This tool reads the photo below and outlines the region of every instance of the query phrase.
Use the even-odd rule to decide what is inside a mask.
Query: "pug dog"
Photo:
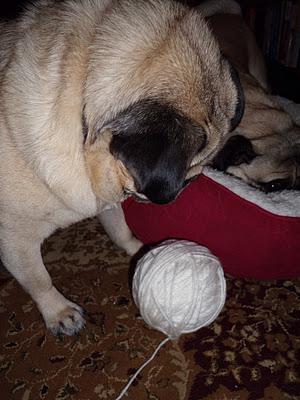
[[[2,262],[37,304],[47,326],[53,333],[72,335],[83,327],[84,319],[81,307],[65,298],[54,286],[42,260],[40,249],[41,243],[58,228],[63,228],[82,219],[97,215],[111,238],[131,256],[142,245],[132,234],[126,224],[120,203],[128,196],[133,195],[142,200],[162,204],[172,201],[191,179],[216,155],[223,137],[238,124],[243,112],[243,93],[236,72],[220,51],[217,43],[200,13],[174,1],[166,0],[109,0],[63,1],[42,0],[27,8],[17,20],[1,23],[0,30],[0,189],[0,246]]]
[[[232,0],[211,0],[203,3],[197,8],[206,16],[214,35],[218,41],[222,51],[238,71],[245,97],[245,111],[241,122],[236,129],[227,136],[221,150],[213,160],[212,165],[219,170],[224,171],[241,179],[249,184],[266,192],[271,192],[286,189],[300,189],[300,127],[292,120],[290,116],[281,106],[275,96],[271,95],[267,79],[266,68],[262,54],[257,44],[254,36],[243,20],[239,4]]]

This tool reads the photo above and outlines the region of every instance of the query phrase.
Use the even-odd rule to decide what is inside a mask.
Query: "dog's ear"
[[[212,166],[217,169],[221,171],[225,171],[231,166],[237,166],[243,163],[250,163],[257,155],[254,151],[250,140],[241,135],[235,135],[230,137],[215,157],[212,162]]]
[[[294,155],[296,163],[300,166],[300,143],[296,143],[294,149]],[[300,134],[300,128],[299,130],[299,136]]]
[[[299,190],[300,190],[300,144],[296,144],[295,149],[295,162],[297,166],[297,175],[296,177],[294,189]]]
[[[118,115],[108,126],[113,133],[113,137],[110,146],[111,153],[123,163],[133,177],[138,192],[146,196],[150,201],[160,204],[167,203],[174,199],[183,186],[188,166],[198,149],[204,146],[206,141],[206,135],[202,129],[194,124],[186,117],[177,112],[172,106],[164,104],[156,100],[148,99],[136,102]]]
[[[244,93],[240,80],[237,70],[236,70],[228,59],[225,60],[228,64],[231,77],[235,85],[237,93],[237,97],[235,114],[233,118],[231,120],[230,127],[230,131],[232,131],[237,127],[241,120],[243,116],[245,107],[245,102]]]

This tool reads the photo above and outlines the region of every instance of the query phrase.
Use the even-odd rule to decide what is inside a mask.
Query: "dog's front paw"
[[[42,314],[48,329],[55,335],[65,334],[70,336],[76,334],[84,327],[85,323],[83,316],[83,309],[75,303],[72,302],[67,299],[53,287],[50,291],[45,294],[37,303],[40,311]]]
[[[85,323],[83,316],[83,309],[74,303],[72,306],[68,305],[53,318],[47,320],[46,323],[48,329],[55,335],[63,334],[71,336],[77,333],[84,327]]]
[[[129,256],[133,256],[135,254],[140,250],[143,245],[143,243],[133,236],[127,241],[122,243],[122,247],[126,252]]]

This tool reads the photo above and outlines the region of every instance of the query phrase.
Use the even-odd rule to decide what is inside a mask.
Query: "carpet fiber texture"
[[[52,336],[45,328],[43,321],[34,303],[13,278],[4,270],[0,272],[0,399],[5,400],[15,399],[30,400],[46,399],[111,400],[115,399],[130,377],[164,338],[162,334],[147,327],[141,318],[131,296],[130,285],[130,259],[113,245],[103,231],[97,219],[90,219],[58,232],[47,240],[43,247],[44,260],[56,286],[65,296],[83,306],[86,311],[86,327],[78,336],[61,338]],[[300,399],[299,361],[300,357],[300,280],[286,281],[261,281],[231,278],[227,275],[227,299],[223,311],[211,325],[195,333],[182,336],[178,341],[168,342],[160,351],[158,356],[142,372],[124,399],[135,400],[271,400]]]

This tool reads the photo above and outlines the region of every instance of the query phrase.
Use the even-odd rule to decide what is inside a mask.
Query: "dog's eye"
[[[289,184],[289,181],[286,179],[279,179],[268,182],[262,182],[259,184],[262,190],[268,193],[270,192],[274,192],[283,190],[288,188]]]
[[[127,197],[131,196],[134,197],[137,201],[142,202],[150,202],[144,194],[135,192],[126,188],[124,190],[124,195]]]
[[[126,188],[124,190],[124,194],[128,195],[132,195],[134,193],[132,191]]]

